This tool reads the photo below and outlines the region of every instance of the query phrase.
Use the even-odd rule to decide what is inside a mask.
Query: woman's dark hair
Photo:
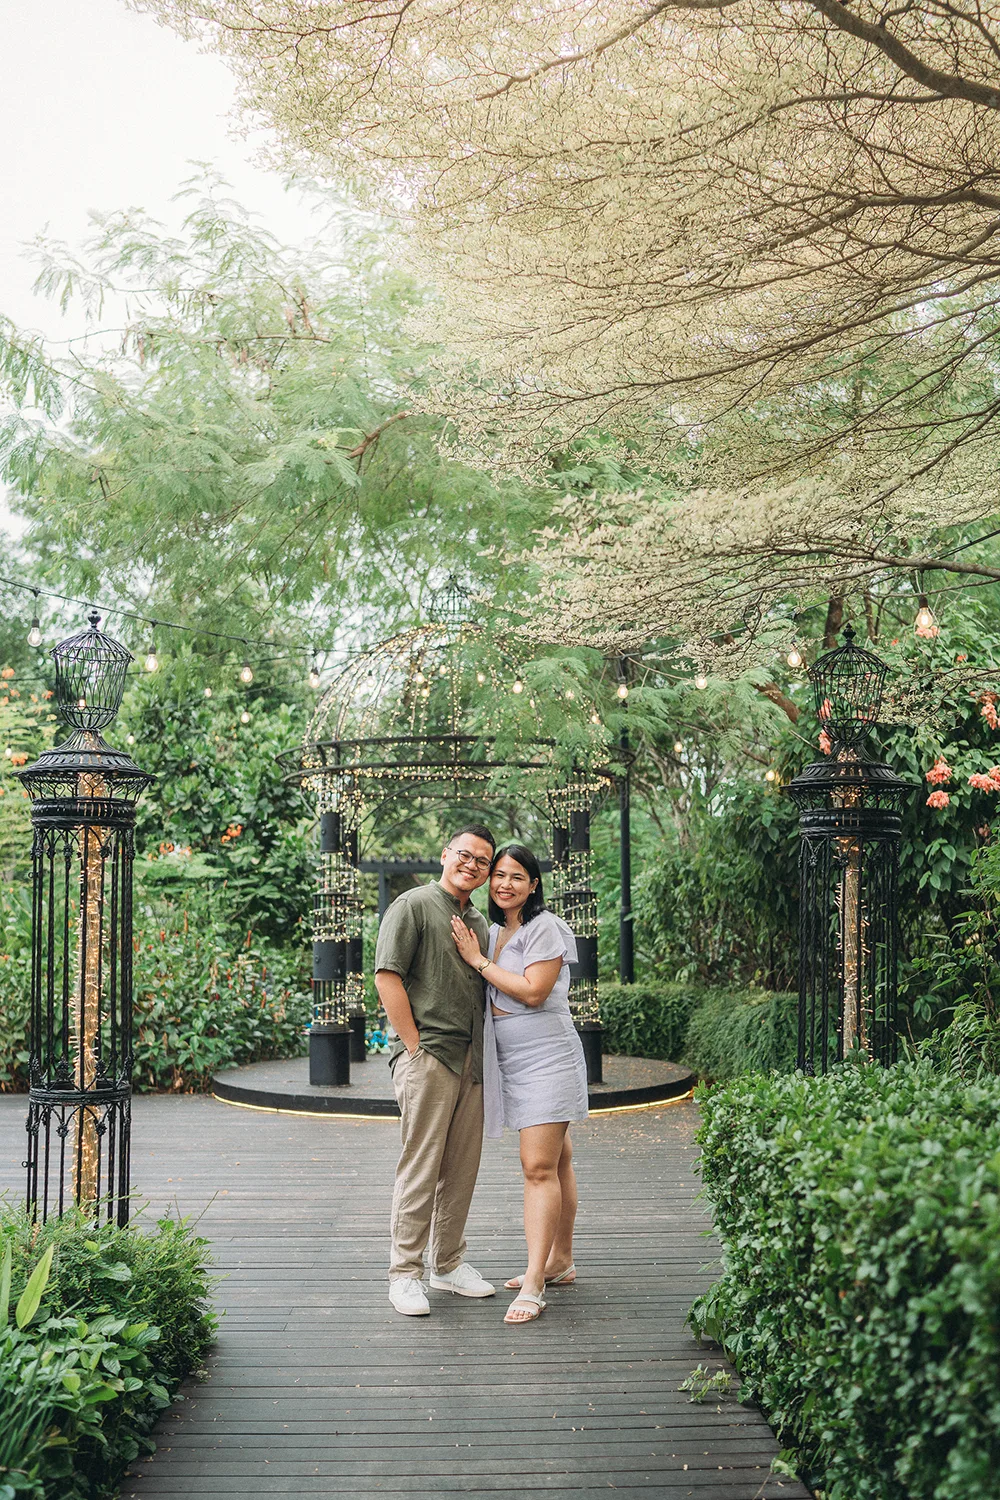
[[[528,874],[531,881],[537,882],[534,890],[530,892],[524,905],[521,910],[521,925],[525,925],[546,909],[539,864],[531,850],[519,843],[510,843],[496,850],[490,869],[491,877],[501,857],[509,857],[522,866]],[[496,905],[490,896],[488,900],[488,913],[491,921],[503,927],[505,920],[505,912]]]

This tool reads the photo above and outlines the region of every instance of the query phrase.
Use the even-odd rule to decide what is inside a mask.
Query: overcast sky
[[[34,273],[20,246],[46,227],[58,238],[76,242],[87,230],[87,211],[139,206],[159,217],[177,220],[169,201],[195,159],[216,161],[234,184],[236,198],[262,213],[272,231],[289,241],[309,236],[309,216],[294,196],[286,195],[278,177],[251,164],[255,146],[231,133],[232,80],[224,64],[115,0],[0,0],[0,310],[20,322],[59,337],[63,332],[57,311],[30,294]]]
[[[233,184],[236,199],[260,213],[270,229],[287,243],[307,239],[316,226],[298,197],[286,193],[278,176],[253,165],[255,144],[233,133],[231,77],[223,63],[115,0],[0,0],[0,312],[57,340],[81,332],[80,315],[63,318],[55,305],[31,294],[36,269],[24,253],[24,244],[42,231],[74,244],[88,232],[87,213],[136,206],[175,224],[181,211],[169,202],[196,159],[216,162]],[[12,526],[0,496],[0,528]]]

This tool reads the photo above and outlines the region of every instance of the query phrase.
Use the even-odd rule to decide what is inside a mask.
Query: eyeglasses
[[[469,851],[462,849],[452,849],[460,865],[471,865],[478,871],[485,871],[489,869],[492,862],[490,858],[476,856]]]

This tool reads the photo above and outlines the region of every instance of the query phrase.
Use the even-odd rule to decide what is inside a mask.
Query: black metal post
[[[864,755],[867,736],[878,720],[886,667],[879,657],[854,645],[850,626],[844,631],[846,644],[823,655],[810,671],[819,717],[829,739],[829,757],[808,765],[786,788],[800,810],[800,866],[798,1066],[810,1073],[823,1073],[850,1054],[890,1064],[897,1055],[897,892],[902,800],[913,789],[885,765]]]
[[[622,984],[633,984],[635,977],[634,954],[634,932],[632,906],[631,871],[630,773],[631,767],[631,751],[627,723],[623,721],[619,738],[621,765],[618,783],[619,797],[620,869],[619,960],[619,977]],[[626,658],[619,658],[617,664],[619,682],[627,694],[629,680],[628,663]]]
[[[33,846],[32,956],[30,1005],[27,1200],[31,1213],[42,1220],[76,1205],[94,1218],[125,1225],[129,1219],[132,1038],[132,884],[135,808],[140,795],[153,779],[126,754],[110,747],[99,733],[118,713],[131,652],[97,628],[101,616],[92,612],[89,628],[54,647],[57,707],[72,736],[17,773],[32,802]]]

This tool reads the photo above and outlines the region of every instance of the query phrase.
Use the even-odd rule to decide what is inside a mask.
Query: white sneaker
[[[396,1311],[409,1316],[429,1315],[430,1305],[420,1280],[416,1277],[404,1276],[391,1279],[389,1283],[389,1299]]]
[[[487,1281],[466,1261],[449,1273],[431,1273],[430,1284],[433,1289],[444,1290],[462,1296],[474,1298],[485,1298],[495,1294],[495,1287]]]

